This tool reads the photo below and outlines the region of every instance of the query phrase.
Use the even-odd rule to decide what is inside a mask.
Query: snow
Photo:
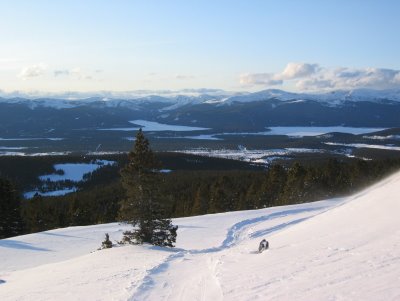
[[[122,139],[130,141],[134,141],[137,139],[134,137],[125,137]]]
[[[26,149],[29,147],[8,147],[0,146],[0,150],[19,150]]]
[[[353,143],[351,144],[330,142],[326,142],[325,144],[335,146],[343,146],[357,148],[369,148],[376,149],[391,150],[400,151],[400,146],[386,145],[375,145],[360,143]]]
[[[398,195],[400,191],[400,171],[377,184],[350,197],[296,205],[174,219],[174,223],[179,225],[177,245],[174,249],[145,246],[124,246],[106,250],[96,251],[104,237],[104,233],[109,233],[112,240],[118,240],[127,226],[116,223],[82,227],[71,227],[0,240],[0,300],[217,300],[398,300],[400,293],[400,228]],[[257,254],[258,242],[264,237],[270,242],[270,249],[261,254]]]
[[[129,122],[135,125],[138,125],[139,127],[121,128],[117,128],[97,129],[99,130],[103,130],[124,131],[134,131],[139,129],[140,128],[144,131],[178,131],[176,132],[183,131],[196,131],[207,130],[210,128],[193,127],[189,126],[175,125],[164,124],[156,122],[149,121],[143,120],[134,120]]]
[[[370,133],[385,130],[385,128],[362,128],[354,127],[336,126],[324,127],[302,126],[281,126],[277,127],[268,127],[268,131],[252,132],[233,132],[225,133],[227,132],[212,134],[206,134],[193,136],[175,137],[170,137],[173,138],[200,139],[209,140],[224,140],[217,137],[224,136],[233,135],[237,136],[258,135],[284,135],[292,137],[299,138],[307,136],[317,136],[324,135],[335,132],[352,134],[357,135]],[[395,137],[394,135],[389,137]]]
[[[109,155],[120,154],[124,154],[127,152],[119,151],[91,151],[86,153],[88,155]]]
[[[47,152],[35,153],[17,152],[4,151],[0,151],[0,156],[30,156],[34,157],[35,156],[60,156],[67,155],[71,153],[70,151],[58,152]]]
[[[400,135],[392,135],[382,136],[378,135],[374,135],[372,136],[364,136],[362,137],[366,139],[381,140],[389,140],[391,139],[396,140],[400,140]]]
[[[65,139],[63,138],[0,138],[0,141],[27,141],[42,140],[59,141],[61,141]]]
[[[161,90],[157,91],[143,90],[119,92],[104,91],[98,92],[71,92],[56,94],[38,95],[34,93],[23,94],[19,93],[11,93],[5,94],[0,92],[0,96],[11,97],[15,96],[18,98],[0,98],[0,102],[4,103],[25,104],[32,109],[40,107],[47,107],[57,109],[66,109],[85,106],[89,105],[103,107],[128,107],[132,109],[138,109],[139,105],[145,103],[164,103],[168,105],[159,111],[168,111],[189,105],[195,105],[203,103],[219,106],[220,105],[229,105],[235,102],[246,103],[244,102],[267,101],[273,99],[278,101],[291,103],[308,101],[315,101],[322,102],[330,106],[339,106],[347,102],[368,101],[372,102],[393,101],[400,101],[400,89],[395,89],[381,90],[363,89],[322,91],[314,93],[297,93],[289,92],[277,89],[270,89],[254,92],[233,92],[214,89],[212,91],[208,89],[193,91],[183,90],[177,91]],[[31,99],[39,96],[43,96],[48,98],[41,98]]]
[[[274,160],[278,158],[282,158],[284,156],[288,156],[295,153],[322,153],[326,151],[322,149],[294,148],[271,149],[263,150],[249,150],[240,146],[239,146],[237,150],[226,149],[212,150],[203,148],[199,149],[186,150],[182,151],[176,151],[179,152],[210,157],[222,158],[264,164],[269,164]]]
[[[25,199],[30,199],[34,197],[36,193],[42,196],[61,196],[70,193],[74,192],[77,190],[74,186],[73,188],[69,188],[52,191],[42,192],[38,190],[37,190],[26,192],[23,194]]]
[[[352,127],[336,126],[331,127],[270,127],[268,132],[263,133],[269,135],[284,135],[296,137],[312,136],[316,136],[324,134],[336,132],[343,133],[353,134],[355,135],[368,133],[380,131],[384,130],[384,128],[362,128]]]
[[[213,134],[209,135],[210,134],[202,134],[204,135],[186,136],[181,136],[163,137],[156,137],[159,139],[185,139],[202,140],[223,140],[223,139],[215,137],[217,135]]]
[[[260,91],[253,93],[245,93],[242,95],[235,95],[224,99],[224,104],[230,104],[234,102],[245,102],[262,101],[274,99],[288,103],[299,102],[303,102],[309,100],[323,102],[332,106],[337,106],[341,105],[347,101],[353,102],[362,101],[380,102],[388,100],[393,101],[400,101],[400,90],[398,89],[379,90],[367,89],[339,90],[334,90],[326,92],[304,93],[298,93],[288,92],[277,89],[268,89],[266,90]]]
[[[43,181],[49,180],[53,182],[67,180],[77,182],[82,181],[85,174],[90,173],[94,171],[102,166],[115,164],[114,161],[101,160],[97,160],[91,163],[63,163],[54,165],[54,169],[58,171],[60,170],[63,171],[63,174],[51,174],[39,176],[39,179]]]

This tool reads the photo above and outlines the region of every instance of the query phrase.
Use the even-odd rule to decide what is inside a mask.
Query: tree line
[[[180,217],[230,211],[263,208],[273,206],[286,205],[319,200],[327,198],[347,195],[363,188],[400,168],[400,159],[373,161],[358,160],[347,162],[332,159],[318,166],[308,166],[296,163],[289,167],[274,164],[264,171],[177,171],[157,174],[157,193],[163,207],[162,218]],[[120,220],[122,203],[126,198],[126,192],[120,180],[115,178],[109,182],[67,195],[58,197],[45,197],[37,196],[30,200],[22,200],[10,180],[1,177],[0,182],[0,238],[41,231],[61,227],[114,222]]]

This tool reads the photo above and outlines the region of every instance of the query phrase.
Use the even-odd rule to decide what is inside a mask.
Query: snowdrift
[[[96,252],[106,232],[110,234],[111,240],[119,240],[126,225],[113,224],[66,228],[0,240],[0,300],[336,300],[400,300],[400,222],[398,215],[400,208],[400,172],[369,188],[351,197],[296,205],[177,219],[173,222],[179,226],[177,246],[174,250],[147,246],[125,246]],[[268,238],[270,249],[260,254],[256,251],[261,238]]]

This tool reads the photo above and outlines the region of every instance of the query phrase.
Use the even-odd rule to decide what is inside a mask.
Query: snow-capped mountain
[[[295,205],[174,219],[173,223],[179,226],[176,248],[172,249],[147,246],[125,246],[97,251],[105,233],[109,233],[112,241],[119,240],[127,226],[116,223],[59,229],[0,240],[0,300],[122,300],[279,300],[397,300],[400,293],[399,279],[400,263],[400,221],[398,217],[399,210],[400,172],[351,197]],[[264,238],[268,239],[270,248],[261,254],[257,251],[259,242]]]
[[[235,102],[243,103],[273,100],[285,101],[310,100],[332,104],[340,104],[347,101],[367,101],[371,102],[394,101],[400,101],[400,89],[396,90],[374,90],[368,89],[338,90],[320,93],[300,93],[288,92],[277,89],[270,89],[252,93],[246,92],[231,93],[233,92],[223,92],[211,94],[205,93],[191,93],[163,94],[159,95],[155,94],[149,94],[144,96],[139,94],[126,95],[126,98],[105,96],[87,97],[82,98],[76,97],[68,99],[52,98],[0,98],[0,103],[28,104],[31,108],[42,107],[48,107],[60,109],[83,106],[91,104],[96,104],[108,107],[123,106],[133,106],[143,103],[165,103],[170,105],[162,110],[171,110],[188,105],[195,105],[204,103],[209,104],[231,104]],[[108,93],[103,94],[108,95]]]
[[[400,127],[400,90],[389,90],[383,91],[369,90],[335,91],[327,93],[312,94],[287,92],[280,90],[268,90],[252,93],[224,93],[218,90],[214,93],[188,93],[184,94],[142,95],[131,98],[94,97],[82,99],[65,99],[43,98],[34,99],[22,98],[0,99],[0,134],[8,133],[12,135],[23,131],[32,135],[42,134],[50,129],[63,130],[82,129],[121,128],[130,126],[129,120],[140,119],[175,125],[195,126],[230,132],[261,131],[270,126],[342,126],[365,127]]]
[[[391,101],[400,101],[400,90],[379,90],[365,89],[343,90],[338,90],[320,93],[298,93],[288,92],[277,89],[269,89],[263,91],[230,97],[225,99],[224,103],[241,102],[249,102],[273,99],[283,101],[310,100],[328,103],[332,105],[336,104],[340,104],[347,101],[368,101],[372,102]]]

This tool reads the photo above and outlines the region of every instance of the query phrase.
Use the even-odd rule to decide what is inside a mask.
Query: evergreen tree
[[[20,200],[18,196],[14,187],[11,182],[5,179],[0,178],[0,239],[15,236],[21,234],[23,229],[20,208]]]
[[[124,232],[122,243],[140,244],[144,243],[148,243],[159,246],[167,246],[172,247],[176,240],[177,230],[178,226],[173,226],[170,219],[166,219],[163,207],[161,201],[160,187],[162,174],[159,171],[160,165],[156,159],[151,149],[147,140],[140,129],[137,134],[133,150],[129,153],[127,165],[121,170],[122,184],[126,192],[126,196],[121,203],[119,215],[121,220],[129,223],[136,228],[131,231]]]

